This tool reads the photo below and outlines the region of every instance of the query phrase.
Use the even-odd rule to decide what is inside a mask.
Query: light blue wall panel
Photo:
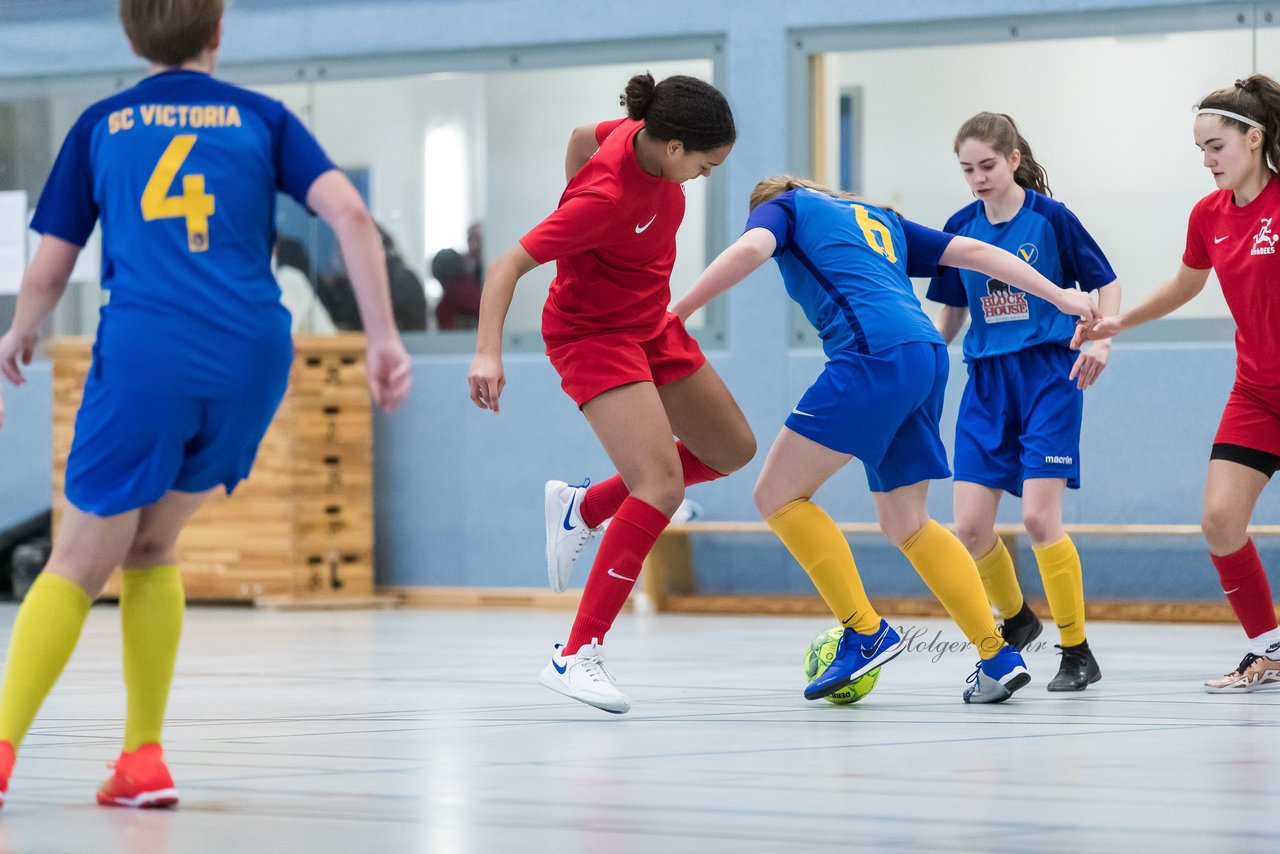
[[[49,362],[37,362],[25,369],[27,384],[16,389],[6,383],[3,390],[5,409],[4,427],[0,429],[0,531],[49,507],[52,486],[51,372]]]
[[[728,186],[729,214],[721,239],[737,236],[751,185],[762,176],[798,167],[796,120],[806,108],[794,98],[803,69],[795,42],[809,38],[833,50],[874,41],[881,25],[899,42],[911,28],[1004,31],[1014,25],[1061,35],[1077,26],[1092,33],[1108,20],[1127,30],[1247,25],[1274,3],[1112,2],[1104,0],[928,0],[896,2],[722,0],[629,2],[502,0],[436,0],[432,2],[320,2],[240,0],[228,15],[223,64],[237,73],[277,73],[281,62],[316,63],[395,55],[421,55],[423,67],[492,68],[505,50],[541,66],[573,61],[587,49],[596,60],[610,43],[706,36],[724,38],[721,75],[740,122],[740,141],[718,178]],[[540,489],[546,477],[607,476],[607,460],[541,354],[508,356],[508,385],[500,417],[475,409],[466,398],[466,357],[415,357],[413,397],[399,413],[377,417],[375,447],[378,577],[384,585],[537,586],[543,583]],[[1213,345],[1118,345],[1107,377],[1087,398],[1083,490],[1068,497],[1067,519],[1090,522],[1195,522],[1211,436],[1231,379],[1232,351],[1226,340]],[[762,456],[786,412],[821,368],[820,353],[787,349],[789,306],[773,269],[760,272],[730,296],[727,348],[710,354],[759,435]],[[138,72],[111,13],[114,3],[50,2],[61,15],[0,14],[0,77],[13,92],[40,87],[39,76]],[[1212,578],[1198,543],[1135,546],[1085,544],[1090,594],[1214,597]],[[25,391],[7,390],[10,422],[0,434],[0,520],[19,517],[42,506],[49,479],[48,369],[40,365]],[[808,582],[769,539],[698,543],[699,568],[708,589],[803,591]],[[750,493],[760,460],[730,479],[698,488],[696,496],[714,518],[752,519]],[[899,555],[869,540],[857,546],[874,593],[923,592]],[[839,519],[872,520],[872,505],[859,469],[837,477],[819,497]],[[937,517],[950,520],[949,484],[936,485],[930,504]],[[1264,495],[1258,521],[1277,521],[1280,497]],[[962,368],[956,364],[945,430],[949,436]],[[1017,520],[1017,505],[1010,500],[1001,518]]]

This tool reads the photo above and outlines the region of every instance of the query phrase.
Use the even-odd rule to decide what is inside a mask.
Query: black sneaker
[[[1062,656],[1058,674],[1048,683],[1047,690],[1053,692],[1083,691],[1087,686],[1100,680],[1101,676],[1100,668],[1086,641],[1074,646],[1058,646]]]
[[[1006,642],[1021,652],[1042,633],[1043,627],[1039,619],[1024,600],[1021,610],[1013,617],[1006,619],[1001,626],[1001,634]]]

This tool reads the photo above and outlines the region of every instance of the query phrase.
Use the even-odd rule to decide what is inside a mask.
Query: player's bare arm
[[[752,228],[720,254],[695,282],[688,293],[671,308],[684,322],[697,310],[725,291],[737,284],[770,259],[777,245],[776,238],[767,228]]]
[[[589,125],[575,128],[571,135],[567,149],[565,166],[566,176],[566,181],[570,180],[586,163],[598,148],[595,133],[595,127]]]
[[[471,401],[481,408],[490,410],[496,414],[499,410],[499,397],[506,383],[502,364],[502,337],[505,321],[518,279],[539,265],[520,244],[516,244],[492,263],[487,271],[481,303],[475,355],[468,374]]]
[[[941,257],[942,265],[975,270],[1014,285],[1053,304],[1062,311],[1095,322],[1102,317],[1100,310],[1088,295],[1079,291],[1060,288],[1042,275],[1031,266],[1007,251],[970,238],[959,236],[951,241]]]

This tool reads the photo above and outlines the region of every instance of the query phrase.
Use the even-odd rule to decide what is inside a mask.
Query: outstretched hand
[[[1078,290],[1059,290],[1056,306],[1065,313],[1077,316],[1084,322],[1092,324],[1102,319],[1101,311],[1096,303],[1086,294]]]
[[[1122,330],[1118,315],[1104,318],[1093,323],[1078,322],[1071,344],[1072,349],[1078,349],[1085,341],[1094,341],[1112,338]]]

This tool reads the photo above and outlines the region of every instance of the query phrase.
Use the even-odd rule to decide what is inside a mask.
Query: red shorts
[[[1237,382],[1232,389],[1214,440],[1214,444],[1231,444],[1280,456],[1280,400],[1273,395]]]
[[[605,333],[566,340],[547,341],[546,353],[560,377],[563,390],[581,407],[605,391],[635,382],[651,382],[658,387],[690,376],[706,363],[706,358],[676,315],[668,312],[657,334],[648,340],[639,340],[625,333]]]

